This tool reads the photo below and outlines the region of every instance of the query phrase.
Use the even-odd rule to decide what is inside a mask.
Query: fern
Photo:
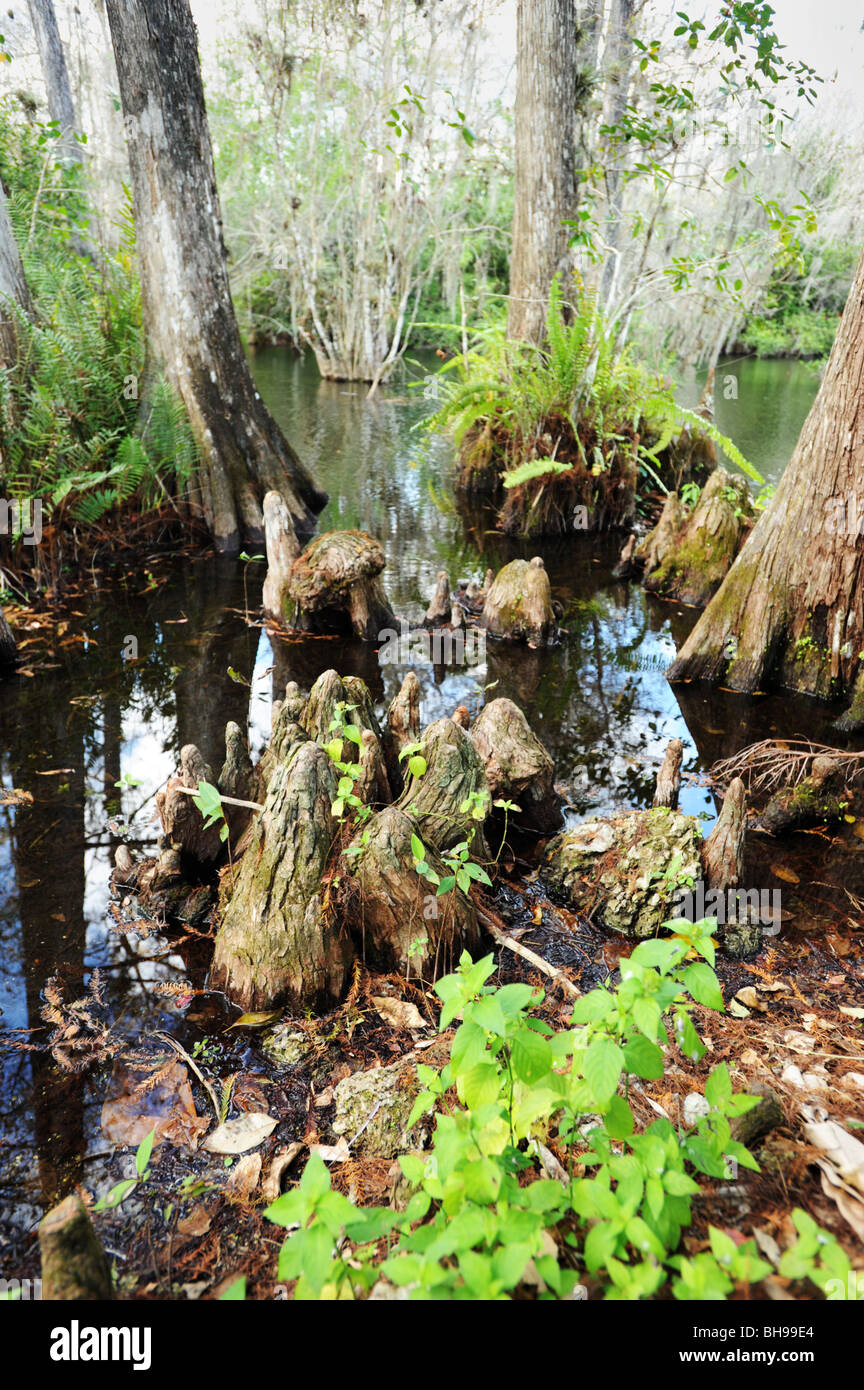
[[[531,460],[508,471],[504,477],[503,482],[504,487],[509,489],[544,476],[550,476],[572,471],[571,466],[549,458],[539,458]]]

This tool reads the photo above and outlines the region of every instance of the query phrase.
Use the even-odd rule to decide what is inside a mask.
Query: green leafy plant
[[[544,1300],[571,1296],[584,1268],[612,1300],[650,1298],[666,1284],[678,1299],[726,1299],[738,1284],[755,1284],[771,1270],[750,1240],[738,1246],[724,1232],[709,1227],[710,1250],[689,1257],[679,1252],[681,1233],[690,1224],[698,1174],[724,1178],[730,1158],[751,1170],[759,1167],[745,1147],[732,1138],[731,1122],[759,1101],[734,1092],[725,1063],[714,1068],[704,1086],[708,1110],[685,1132],[660,1117],[638,1133],[628,1096],[632,1080],[657,1080],[664,1074],[664,1046],[676,1045],[693,1062],[705,1054],[691,1015],[693,1002],[721,1010],[722,997],[714,970],[713,918],[696,924],[674,920],[668,937],[641,942],[623,964],[618,989],[597,988],[576,1001],[570,1028],[556,1033],[535,1013],[542,996],[527,985],[489,986],[495,960],[462,958],[459,969],[434,986],[442,1002],[441,1029],[458,1021],[448,1065],[441,1072],[419,1065],[420,1091],[408,1123],[439,1107],[431,1152],[403,1156],[399,1164],[414,1191],[404,1212],[355,1208],[332,1189],[323,1163],[311,1160],[297,1190],[278,1199],[265,1214],[295,1231],[281,1248],[279,1278],[297,1279],[296,1298],[362,1297],[379,1273],[418,1299],[506,1299],[528,1278]],[[848,1276],[849,1264],[841,1249],[803,1213],[795,1213],[800,1239],[784,1258],[789,1277],[811,1279],[819,1288]],[[554,1177],[538,1173],[537,1156],[550,1141],[566,1154]]]
[[[352,811],[360,822],[369,818],[371,811],[362,801],[355,791],[355,785],[362,772],[359,762],[345,759],[346,743],[352,744],[359,749],[362,743],[361,729],[349,720],[349,715],[358,706],[338,701],[327,731],[333,735],[326,745],[327,753],[340,775],[337,787],[337,794],[331,804],[331,814],[342,823]]]
[[[137,1148],[135,1158],[136,1178],[124,1180],[117,1184],[102,1198],[94,1206],[93,1210],[97,1212],[116,1208],[135,1190],[139,1183],[146,1183],[150,1177],[149,1164],[157,1129],[154,1127]]]

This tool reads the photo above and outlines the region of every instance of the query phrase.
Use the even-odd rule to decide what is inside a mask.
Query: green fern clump
[[[762,481],[733,443],[702,418],[677,406],[671,385],[633,359],[629,348],[619,349],[601,313],[595,293],[576,282],[572,303],[566,303],[559,277],[551,286],[547,318],[547,340],[542,346],[508,340],[501,324],[479,330],[473,348],[447,362],[439,374],[444,399],[437,411],[424,422],[427,428],[449,432],[465,454],[473,440],[494,441],[483,453],[484,461],[501,469],[503,487],[509,491],[530,483],[545,485],[552,477],[580,471],[596,477],[613,469],[625,470],[638,464],[657,483],[657,456],[685,426],[719,445],[743,472]]]
[[[143,513],[188,490],[197,456],[184,406],[162,378],[147,383],[147,420],[142,429],[140,408],[145,368],[145,348],[131,211],[128,202],[121,215],[118,250],[88,247],[86,210],[79,187],[80,171],[52,161],[49,139],[12,120],[0,103],[0,174],[10,186],[9,208],[35,310],[33,319],[17,311],[19,360],[14,369],[0,368],[0,446],[5,490],[10,497],[41,497],[56,524],[67,518],[91,527],[119,508],[135,507]]]

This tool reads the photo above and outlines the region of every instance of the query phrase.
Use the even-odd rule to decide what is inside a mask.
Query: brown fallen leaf
[[[119,1060],[115,1065],[101,1112],[102,1130],[111,1143],[136,1147],[155,1129],[154,1145],[165,1140],[175,1145],[195,1149],[210,1123],[209,1117],[197,1115],[186,1068],[179,1060],[172,1060],[157,1070],[147,1073],[132,1070]]]
[[[767,1005],[764,1000],[760,999],[756,989],[752,986],[746,986],[737,992],[735,996],[736,1001],[747,1008],[752,1009],[758,1012],[767,1012]]]
[[[388,996],[370,996],[370,1001],[378,1014],[394,1027],[408,1029],[426,1029],[430,1026],[413,1003],[408,1002]]]
[[[279,1121],[266,1114],[250,1112],[220,1125],[208,1136],[202,1147],[210,1152],[224,1154],[238,1154],[254,1148],[271,1134]]]
[[[188,1214],[178,1220],[176,1229],[179,1235],[194,1237],[199,1237],[205,1234],[209,1230],[212,1219],[203,1204],[197,1203]]]
[[[262,1199],[268,1204],[276,1200],[281,1192],[282,1178],[285,1172],[304,1147],[303,1143],[299,1141],[293,1141],[285,1150],[275,1155],[271,1162],[267,1175],[262,1185]]]
[[[791,869],[783,865],[771,865],[772,871],[775,876],[786,882],[797,884],[800,882],[799,876]]]
[[[249,1204],[257,1187],[261,1175],[262,1159],[260,1153],[246,1153],[239,1161],[231,1172],[223,1190],[230,1201],[240,1204]]]

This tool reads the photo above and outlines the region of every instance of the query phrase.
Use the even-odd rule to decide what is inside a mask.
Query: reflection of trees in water
[[[87,711],[67,706],[71,671],[65,662],[61,673],[52,673],[49,692],[30,681],[16,689],[17,698],[4,701],[0,737],[6,748],[13,785],[33,790],[34,807],[16,810],[11,835],[16,878],[18,929],[28,1027],[37,1029],[33,1040],[40,1041],[46,1036],[41,1016],[41,990],[47,977],[60,973],[68,998],[74,999],[83,992],[86,927],[84,907],[85,879],[85,738],[90,722]],[[32,1089],[33,1134],[38,1184],[26,1197],[47,1206],[81,1181],[84,1146],[84,1077],[63,1072],[48,1054],[33,1052],[20,1062],[22,1070],[29,1065]],[[8,1082],[18,1063],[4,1053],[4,1071]],[[15,1120],[7,1114],[3,1124],[6,1134],[16,1134]],[[39,777],[34,774],[51,769],[70,769],[55,777]]]

